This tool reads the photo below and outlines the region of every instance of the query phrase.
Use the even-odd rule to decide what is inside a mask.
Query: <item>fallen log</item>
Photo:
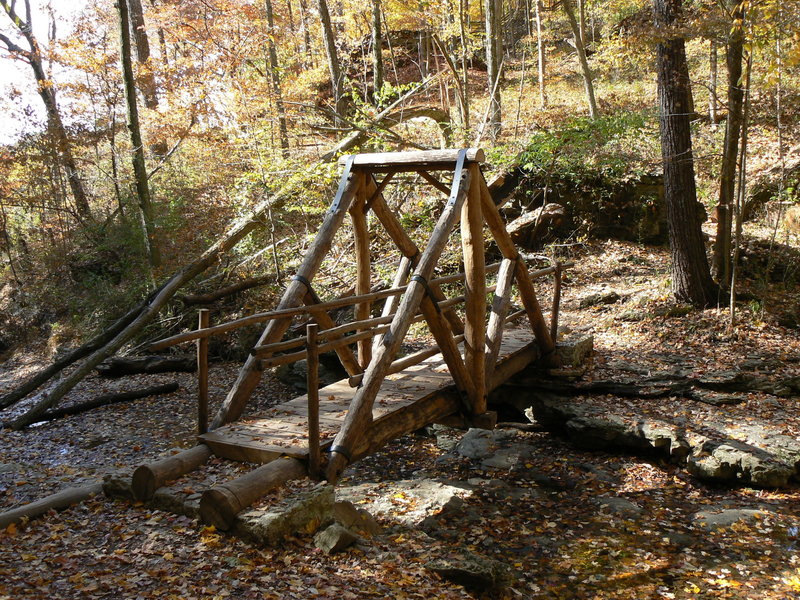
[[[222,298],[250,289],[268,284],[276,280],[275,275],[269,274],[263,276],[245,279],[221,288],[213,292],[201,294],[190,294],[176,297],[186,306],[196,305],[204,305],[211,304]]]
[[[96,370],[101,377],[114,378],[130,375],[143,374],[152,374],[168,372],[195,372],[197,367],[196,358],[192,356],[169,356],[154,355],[150,356],[118,357],[113,357],[96,366]]]
[[[177,382],[170,383],[131,391],[105,394],[88,401],[59,409],[50,410],[41,415],[36,422],[44,422],[58,419],[63,417],[81,413],[103,406],[127,402],[146,397],[171,393],[176,391],[180,388]]]
[[[235,523],[236,515],[270,491],[291,480],[307,476],[306,464],[294,458],[283,457],[260,467],[243,476],[203,492],[200,502],[200,517],[206,523],[224,531],[230,530]]]
[[[86,500],[102,492],[102,484],[97,482],[86,486],[69,488],[36,501],[5,512],[0,513],[0,529],[4,529],[13,523],[17,523],[23,519],[32,519],[42,515],[51,510],[62,510]]]
[[[134,472],[132,478],[132,490],[134,498],[139,501],[149,501],[154,495],[156,490],[168,481],[178,478],[204,464],[212,455],[210,448],[203,443],[162,459],[156,462],[139,466]]]
[[[145,300],[116,321],[104,331],[85,344],[69,352],[55,361],[50,365],[27,379],[11,391],[0,397],[0,409],[6,408],[16,403],[68,366],[93,352],[108,342],[134,320],[147,305],[148,300]]]

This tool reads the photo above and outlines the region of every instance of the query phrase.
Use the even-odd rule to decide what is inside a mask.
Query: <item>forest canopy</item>
[[[0,0],[0,60],[17,68],[4,87],[2,105],[15,123],[0,152],[1,267],[3,274],[3,344],[11,346],[33,329],[55,338],[96,331],[140,300],[169,274],[212,244],[233,220],[281,189],[285,201],[209,275],[216,283],[273,273],[277,285],[309,238],[330,197],[339,171],[332,157],[343,152],[483,146],[497,172],[520,167],[523,175],[508,218],[547,202],[549,193],[569,205],[567,190],[583,190],[606,210],[619,199],[610,190],[662,174],[663,145],[659,143],[659,108],[656,86],[657,49],[679,39],[686,46],[687,126],[691,126],[697,198],[716,222],[710,269],[716,287],[730,288],[737,222],[767,207],[792,208],[798,169],[797,131],[800,10],[790,2],[657,2],[676,14],[656,25],[654,4],[632,0],[514,0],[350,3],[346,0],[226,1],[165,0],[86,3],[63,14],[49,4]],[[572,240],[609,231],[592,225],[592,213],[577,210],[564,236]],[[419,198],[403,205],[404,218],[425,227],[426,202]],[[638,213],[656,210],[652,198],[635,200]],[[675,289],[678,298],[715,302],[722,296],[697,298]],[[246,302],[270,303],[261,295]]]

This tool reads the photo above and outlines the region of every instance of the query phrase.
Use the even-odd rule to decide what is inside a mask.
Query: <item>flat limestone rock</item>
[[[631,415],[630,412],[609,410],[608,405],[595,405],[591,401],[564,397],[527,390],[518,391],[516,398],[506,399],[518,408],[527,402],[526,414],[548,430],[566,435],[574,445],[586,449],[621,449],[649,452],[655,451],[667,455],[675,462],[684,464],[691,473],[700,479],[768,488],[785,487],[792,481],[800,480],[800,441],[770,428],[769,424],[730,424],[721,419],[707,420],[701,423],[690,423],[677,417]]]
[[[234,529],[235,534],[262,545],[271,546],[280,545],[286,537],[299,533],[312,533],[325,523],[332,521],[334,502],[334,486],[320,484],[308,491],[292,495],[276,505],[261,509],[254,509],[242,512],[237,517]]]
[[[338,501],[347,500],[358,504],[375,516],[385,516],[395,522],[408,527],[416,527],[431,515],[438,514],[453,503],[458,503],[458,499],[469,497],[473,493],[471,486],[428,479],[411,479],[387,482],[367,483],[349,487],[338,485],[336,492]]]

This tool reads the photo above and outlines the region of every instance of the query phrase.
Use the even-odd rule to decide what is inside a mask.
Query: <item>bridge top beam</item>
[[[404,152],[370,153],[359,154],[354,156],[352,166],[356,169],[374,172],[397,171],[397,172],[423,170],[427,171],[446,170],[454,170],[458,158],[459,150],[447,150],[414,151]],[[481,148],[469,148],[465,157],[466,163],[481,163],[485,161],[485,154]],[[340,164],[344,164],[348,157],[340,157]]]

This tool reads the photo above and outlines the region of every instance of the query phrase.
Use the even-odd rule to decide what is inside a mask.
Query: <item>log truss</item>
[[[355,305],[355,319],[365,325],[371,318],[371,302],[367,297],[371,284],[370,247],[367,214],[371,211],[394,243],[402,257],[394,282],[395,286],[406,284],[404,293],[386,302],[382,318],[392,320],[375,336],[359,337],[355,356],[347,345],[337,346],[338,357],[351,376],[359,377],[359,387],[332,447],[325,478],[334,482],[351,459],[359,438],[372,424],[372,405],[417,313],[423,316],[447,364],[463,404],[463,413],[477,417],[486,412],[487,380],[491,380],[510,302],[511,286],[515,282],[543,357],[553,356],[554,344],[549,326],[544,319],[529,273],[505,227],[504,222],[492,201],[479,165],[485,157],[480,149],[446,151],[364,154],[345,157],[338,191],[313,244],[278,304],[278,310],[306,304],[310,308],[319,303],[311,283],[348,213],[352,220],[357,268],[356,294],[366,298]],[[384,198],[384,190],[396,174],[419,173],[424,181],[449,195],[426,247],[418,248]],[[268,347],[278,342],[290,325],[290,316],[270,321],[257,344],[258,349],[247,361],[211,425],[213,429],[240,417],[273,350]],[[438,261],[459,220],[463,252],[465,280],[465,318],[463,323],[453,308],[440,308],[444,295],[432,276]],[[498,283],[487,326],[484,224],[488,228],[503,256]],[[324,309],[310,312],[322,330],[333,327],[333,321]],[[452,171],[452,184],[447,188],[434,173]],[[463,334],[463,357],[455,339]],[[366,332],[366,327],[356,329],[354,338]]]
[[[309,469],[335,483],[346,465],[364,454],[364,448],[372,447],[374,405],[385,379],[440,352],[455,386],[456,411],[467,424],[487,423],[487,394],[509,375],[497,367],[506,323],[526,315],[535,339],[535,353],[524,354],[528,361],[535,355],[555,365],[554,334],[557,317],[557,298],[548,324],[544,319],[533,283],[535,277],[555,272],[560,279],[561,265],[531,273],[508,234],[503,220],[489,193],[481,168],[485,155],[478,149],[350,155],[340,160],[343,170],[336,195],[315,238],[285,290],[275,310],[212,326],[205,320],[195,332],[177,335],[151,345],[151,351],[191,340],[203,340],[212,335],[256,322],[267,322],[260,337],[202,440],[210,444],[219,428],[240,418],[265,369],[305,358],[312,364],[320,352],[335,351],[349,376],[349,384],[356,388],[337,434],[328,447],[330,454],[326,465],[320,466],[319,440],[308,440]],[[383,194],[398,174],[417,173],[423,184],[448,195],[428,242],[421,248],[403,227],[401,219],[389,205]],[[324,303],[314,290],[314,281],[348,215],[351,221],[356,270],[354,295]],[[374,292],[370,244],[370,223],[378,224],[399,252],[399,261],[391,288]],[[425,321],[437,347],[398,359],[398,354],[412,324]],[[458,229],[464,268],[461,274],[435,278],[434,272],[446,246]],[[315,327],[308,337],[282,340],[296,315],[310,315]],[[348,304],[354,307],[354,322],[337,325],[329,311]],[[487,266],[485,259],[486,230],[502,254],[502,261]],[[447,299],[441,286],[463,280],[464,295]],[[512,313],[512,288],[516,284],[524,309]],[[310,400],[318,394],[309,393],[308,415],[319,413]],[[381,316],[374,316],[373,303],[384,301]],[[497,272],[495,285],[487,285],[487,274]],[[206,365],[199,364],[198,374],[207,373]],[[463,320],[455,306],[463,304]],[[206,430],[205,422],[200,422],[200,434]]]

